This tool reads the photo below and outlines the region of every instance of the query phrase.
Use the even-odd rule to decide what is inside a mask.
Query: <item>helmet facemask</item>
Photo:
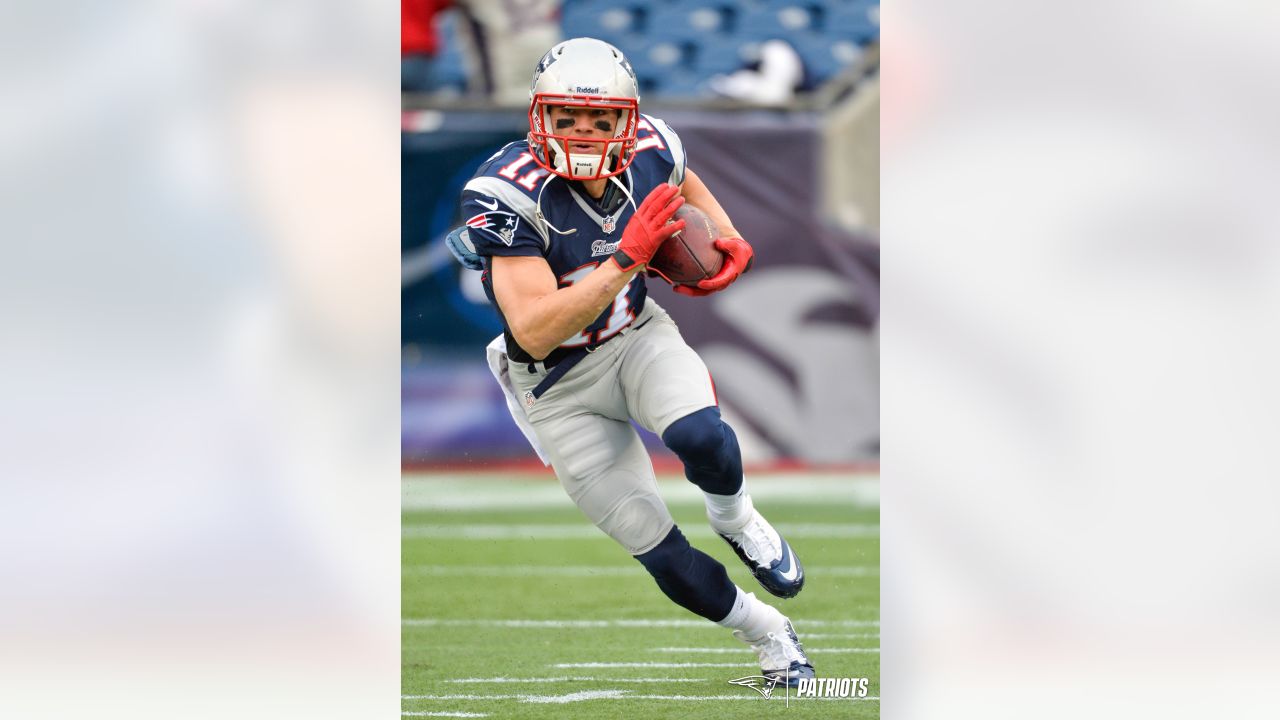
[[[569,94],[537,93],[533,98],[529,112],[530,128],[529,141],[538,164],[552,173],[571,180],[595,180],[608,178],[622,173],[635,157],[638,103],[635,98]],[[619,110],[610,138],[581,137],[573,134],[573,128],[557,129],[551,117],[552,108],[559,106],[581,108],[588,112],[595,109]],[[592,150],[578,149],[575,153],[572,145],[590,145]]]

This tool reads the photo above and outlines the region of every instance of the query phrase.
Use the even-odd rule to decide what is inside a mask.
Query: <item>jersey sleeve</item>
[[[546,232],[537,216],[533,200],[503,179],[490,176],[480,176],[468,182],[461,195],[461,215],[477,255],[484,257],[501,256],[545,256],[548,245]]]
[[[682,184],[685,178],[686,162],[685,152],[681,140],[674,130],[662,120],[648,115],[642,115],[638,136],[638,150],[655,153],[663,162],[671,167],[667,182],[678,185]]]

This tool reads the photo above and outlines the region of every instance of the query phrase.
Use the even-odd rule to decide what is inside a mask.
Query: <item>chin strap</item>
[[[546,219],[541,208],[541,203],[543,194],[552,181],[556,178],[562,177],[552,172],[540,189],[537,198],[535,207],[537,219],[559,235],[569,235],[577,232],[576,228],[567,231],[563,231],[557,228]],[[626,184],[619,180],[617,175],[607,178],[622,191],[627,200],[638,213],[638,208],[633,195],[626,186]]]
[[[542,196],[546,189],[554,179],[561,176],[551,173],[547,180],[543,184],[538,194],[535,209],[537,218],[550,229],[560,235],[569,235],[577,232],[576,228],[566,231],[561,231],[549,222],[545,217],[542,211],[541,206]]]
[[[627,199],[635,210],[638,212],[638,207],[631,192],[627,188],[625,184],[618,179],[619,175],[614,175],[608,179],[621,189]]]

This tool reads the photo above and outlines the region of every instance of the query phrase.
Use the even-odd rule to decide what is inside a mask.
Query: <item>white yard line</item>
[[[681,619],[636,619],[590,620],[522,619],[473,619],[451,618],[403,618],[402,625],[411,627],[418,626],[428,627],[441,626],[532,628],[558,629],[567,628],[699,628],[723,631],[720,626],[705,620]],[[879,627],[879,620],[821,620],[793,618],[794,625],[801,627]]]
[[[402,482],[402,510],[479,510],[486,509],[533,510],[574,507],[558,483],[549,477],[544,480],[505,481],[487,476],[465,475],[439,476],[409,475]],[[828,476],[799,473],[747,477],[748,491],[758,504],[768,505],[801,502],[819,502],[823,504],[874,508],[879,507],[880,483],[875,473],[854,473]],[[682,479],[659,481],[659,493],[670,504],[702,504],[702,493],[697,487]]]
[[[690,695],[632,694],[626,690],[601,690],[597,691],[586,691],[561,695],[500,694],[488,695],[466,694],[424,695],[403,695],[402,700],[433,701],[452,701],[467,700],[476,701],[515,700],[526,703],[565,703],[595,700],[611,700],[618,699],[641,700],[682,701],[732,701],[736,700],[767,702],[755,693],[745,693],[738,695]],[[867,701],[880,701],[880,696],[853,697],[849,698],[803,698],[793,695],[788,698],[793,702],[803,702],[824,701],[830,702]],[[768,702],[782,702],[788,699],[785,694],[777,694],[775,689],[775,694]],[[452,717],[465,717],[460,715],[445,715]],[[413,713],[401,713],[407,715]]]
[[[491,540],[539,539],[548,540],[589,540],[612,541],[597,528],[584,522],[568,524],[407,524],[402,526],[402,537],[409,539]],[[880,526],[876,524],[844,523],[805,523],[791,524],[781,523],[774,526],[784,538],[819,539],[877,538],[880,534]],[[681,529],[687,537],[695,539],[712,539],[718,537],[709,526],[696,525]]]
[[[526,703],[565,703],[604,699],[618,699],[628,696],[629,691],[625,690],[609,689],[611,690],[591,690],[559,695],[507,694],[481,695],[466,694],[448,695],[402,695],[402,700],[516,700]]]
[[[802,642],[806,642],[815,639],[878,639],[882,636],[878,633],[810,633],[804,632]]]
[[[572,693],[564,695],[528,695],[520,698],[520,702],[529,703],[547,703],[560,704],[590,700],[607,699],[617,699],[627,696],[628,690],[591,690]]]
[[[543,565],[405,565],[401,571],[405,574],[440,576],[467,576],[490,577],[519,576],[590,577],[612,578],[617,577],[649,578],[649,576],[639,562],[628,565],[595,566]],[[818,566],[805,568],[809,577],[828,576],[848,576],[855,577],[879,575],[879,566]]]
[[[523,683],[576,682],[650,683],[706,683],[706,679],[696,678],[603,678],[580,676],[576,677],[519,678],[498,677],[494,678],[463,678],[446,680],[447,683],[460,684],[490,684]]]
[[[440,576],[474,576],[489,577],[522,576],[591,577],[622,577],[631,576],[645,578],[649,577],[643,566],[637,563],[630,565],[606,566],[539,566],[517,565],[471,565],[463,566],[441,565],[407,565],[402,568],[402,573]]]
[[[583,663],[561,663],[550,666],[563,669],[574,668],[700,668],[723,667],[758,667],[758,663],[672,663],[650,662],[587,662]]]
[[[740,648],[710,648],[688,647],[665,647],[651,648],[649,652],[658,652],[688,654],[750,654],[750,650],[744,646]],[[875,654],[880,652],[880,648],[818,648],[806,647],[806,651],[819,654],[854,653],[870,653]]]
[[[627,695],[626,699],[688,701],[697,700],[712,700],[716,701],[729,700],[764,700],[755,693],[743,695],[708,695],[704,696],[692,695]],[[880,700],[879,696],[874,696],[847,698],[800,698],[792,694],[789,699],[791,702],[800,701],[809,702],[815,700],[832,701],[841,700],[845,701],[856,700]],[[784,701],[788,699],[785,694],[781,694],[775,689],[774,694],[770,701]]]
[[[432,711],[428,712],[412,711],[404,711],[401,716],[436,717],[467,718],[480,718],[489,717],[489,713],[455,712],[457,711]]]

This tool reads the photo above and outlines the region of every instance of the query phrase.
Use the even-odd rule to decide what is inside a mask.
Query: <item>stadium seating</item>
[[[816,33],[808,37],[798,37],[792,45],[800,56],[811,78],[811,84],[820,85],[833,77],[860,58],[862,53],[860,46],[851,40]]]
[[[639,31],[643,13],[631,6],[606,0],[597,0],[591,3],[566,3],[562,12],[562,33],[565,38],[580,37],[594,37],[618,45],[635,36]]]
[[[806,65],[806,87],[817,87],[860,58],[864,46],[879,39],[879,0],[648,0],[567,0],[564,6],[564,37],[595,36],[615,43],[631,58],[646,97],[686,98],[710,95],[706,81],[714,75],[731,73],[757,61],[760,42],[775,38],[790,42]]]
[[[774,3],[749,9],[741,14],[734,35],[739,38],[760,41],[771,39],[779,39],[790,40],[795,37],[817,29],[816,15],[810,8],[794,3]]]
[[[760,42],[775,38],[786,40],[794,47],[806,66],[806,87],[812,88],[830,79],[859,58],[865,46],[879,39],[879,0],[565,0],[561,11],[563,37],[595,37],[616,45],[626,53],[636,71],[644,96],[683,98],[711,95],[706,81],[714,75],[734,72],[757,60]],[[458,46],[452,13],[443,13],[440,33],[445,42],[432,73],[433,85],[453,91],[465,91],[467,71]]]
[[[829,36],[852,40],[860,44],[865,44],[879,38],[879,3],[864,0],[855,0],[851,2],[835,3],[827,8],[826,31]]]
[[[697,43],[708,37],[713,37],[727,32],[729,13],[720,7],[708,5],[681,5],[656,6],[648,17],[648,26],[652,35],[679,42]]]
[[[404,56],[401,63],[402,87],[420,92],[459,95],[467,92],[469,71],[458,41],[458,19],[456,11],[446,10],[437,16],[437,31],[442,41],[439,54],[434,57],[422,56]]]
[[[690,69],[696,74],[707,77],[717,74],[728,74],[758,60],[758,51],[759,43],[755,41],[745,41],[735,36],[725,36],[706,40],[695,45]]]

